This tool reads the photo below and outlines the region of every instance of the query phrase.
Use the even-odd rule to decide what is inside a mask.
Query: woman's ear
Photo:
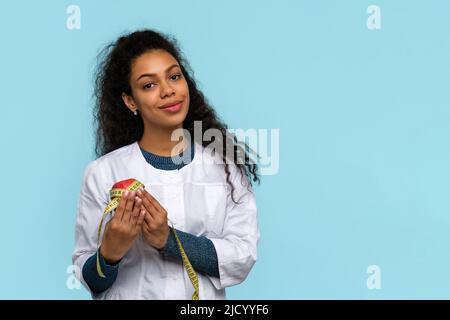
[[[126,106],[130,111],[135,112],[137,109],[136,105],[135,105],[133,97],[130,96],[125,93],[122,93],[122,98]]]

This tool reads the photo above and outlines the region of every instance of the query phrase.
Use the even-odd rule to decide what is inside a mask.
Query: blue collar
[[[157,169],[166,170],[179,170],[187,164],[191,162],[194,157],[195,151],[195,146],[193,141],[190,147],[190,152],[186,152],[187,149],[182,152],[178,155],[173,157],[169,156],[160,156],[149,152],[143,149],[139,146],[142,153],[147,162]]]

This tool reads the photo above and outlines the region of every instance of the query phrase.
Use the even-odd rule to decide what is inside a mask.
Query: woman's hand
[[[142,189],[137,191],[137,195],[142,199],[142,207],[141,212],[145,212],[144,221],[142,225],[142,231],[145,239],[148,244],[158,249],[162,249],[166,244],[168,237],[169,233],[169,229],[166,210],[161,206],[157,200],[144,189]]]
[[[134,241],[141,230],[144,218],[144,213],[141,213],[142,200],[136,196],[136,193],[127,191],[123,193],[115,213],[111,220],[106,224],[102,242],[100,249],[100,252],[104,259],[109,263],[115,263],[121,259],[131,247]]]

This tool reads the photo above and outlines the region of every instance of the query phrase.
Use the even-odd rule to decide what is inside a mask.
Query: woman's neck
[[[161,128],[157,129],[156,128],[152,128],[148,130],[144,127],[144,132],[141,138],[138,142],[139,146],[146,151],[160,156],[172,156],[172,151],[174,147],[181,143],[181,141],[175,141],[171,140],[171,136],[173,131],[178,128],[166,129]],[[183,139],[183,146],[181,150],[177,149],[175,153],[178,154],[180,153],[188,147],[186,140],[187,139]],[[180,124],[179,128],[183,128]]]

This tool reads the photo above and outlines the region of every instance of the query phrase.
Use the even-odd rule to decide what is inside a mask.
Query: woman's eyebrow
[[[146,76],[151,77],[157,76],[155,75],[157,74],[149,73],[145,73],[141,75],[135,80],[137,81],[141,78]],[[174,64],[172,65],[167,68],[165,72],[167,73],[169,71],[173,68],[175,67],[179,67],[179,65],[178,64]]]

